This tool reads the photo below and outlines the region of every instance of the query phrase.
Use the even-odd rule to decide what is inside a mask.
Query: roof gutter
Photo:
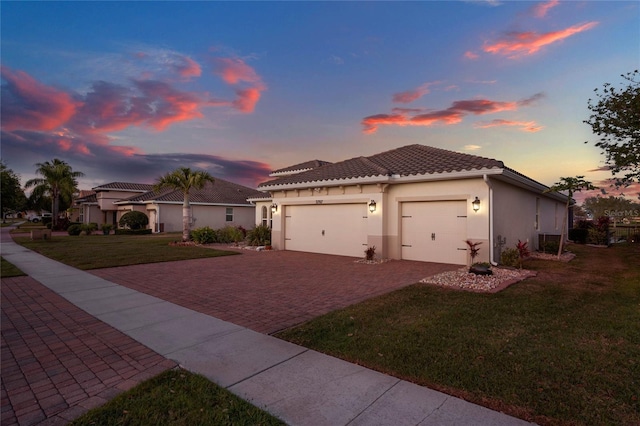
[[[260,190],[269,191],[274,191],[292,189],[299,189],[312,187],[333,186],[338,186],[352,184],[389,183],[403,183],[433,181],[453,179],[478,178],[486,174],[490,175],[503,173],[504,169],[500,168],[492,169],[478,169],[449,172],[419,174],[406,176],[394,175],[380,175],[364,177],[348,178],[327,180],[315,181],[299,182],[284,184],[258,186]]]

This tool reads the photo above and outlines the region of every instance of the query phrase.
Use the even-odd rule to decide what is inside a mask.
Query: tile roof
[[[416,144],[402,147],[366,157],[358,157],[335,163],[329,163],[308,171],[293,175],[285,176],[260,184],[258,188],[282,185],[328,181],[379,176],[383,177],[419,175],[498,168],[504,168],[503,162],[493,159]]]
[[[330,162],[321,160],[313,160],[287,167],[272,171],[271,174],[272,176],[277,175],[290,174],[305,171],[310,169],[314,169],[324,165],[331,164]]]
[[[145,184],[125,182],[114,182],[98,186],[93,188],[94,191],[109,190],[137,191],[148,191],[152,190],[153,185],[149,184]]]
[[[95,191],[89,190],[80,190],[79,195],[75,200],[73,203],[77,205],[85,203],[97,203],[97,196]]]
[[[249,198],[262,198],[269,195],[263,192],[224,180],[216,177],[214,183],[206,183],[203,189],[198,190],[193,188],[190,192],[190,202],[193,203],[251,205],[247,200]],[[170,202],[182,203],[184,199],[183,193],[179,190],[165,189],[159,192],[151,191],[142,194],[133,196],[117,202],[118,204],[122,204],[126,202]]]

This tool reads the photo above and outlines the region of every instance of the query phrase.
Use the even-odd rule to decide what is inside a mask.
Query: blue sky
[[[33,177],[34,163],[60,158],[87,175],[80,181],[82,190],[111,181],[153,182],[157,177],[182,165],[205,170],[219,177],[252,186],[268,178],[268,171],[313,159],[336,161],[418,143],[497,159],[532,178],[550,186],[562,176],[584,175],[596,183],[610,176],[599,169],[604,158],[591,142],[596,140],[583,120],[588,118],[587,100],[606,82],[622,84],[621,75],[640,67],[640,6],[639,2],[585,1],[302,2],[1,2],[2,120],[2,159],[25,180]]]

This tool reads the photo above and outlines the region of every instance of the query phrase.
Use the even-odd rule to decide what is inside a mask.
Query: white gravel
[[[468,268],[465,267],[454,271],[449,271],[425,278],[420,281],[422,283],[432,284],[441,286],[450,287],[479,292],[496,292],[509,285],[535,275],[535,272],[527,270],[511,269],[492,267],[493,275],[478,275],[468,272]]]

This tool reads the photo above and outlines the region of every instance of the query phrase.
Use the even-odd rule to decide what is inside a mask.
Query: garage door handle
[[[403,243],[402,247],[412,247],[412,245],[404,245]]]
[[[432,233],[431,236],[432,241],[436,240],[435,239],[435,233]]]

